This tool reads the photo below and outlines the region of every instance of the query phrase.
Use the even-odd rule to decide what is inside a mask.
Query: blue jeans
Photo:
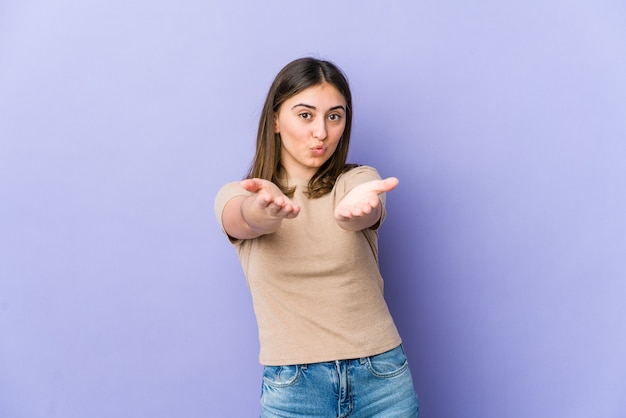
[[[418,414],[418,402],[407,360],[402,345],[394,349],[378,355],[363,358],[302,365],[278,366],[265,366],[264,370],[261,401],[261,418],[329,417],[372,418],[416,418]]]

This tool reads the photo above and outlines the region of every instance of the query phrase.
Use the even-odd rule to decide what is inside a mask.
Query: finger
[[[393,190],[399,183],[399,179],[395,177],[388,177],[382,181],[382,190],[386,192]]]
[[[366,204],[370,209],[370,210],[376,207],[380,204],[380,199],[379,195],[373,195],[368,199]]]
[[[290,213],[290,217],[295,217],[299,214],[301,209],[298,205],[294,204],[292,204],[292,209]]]
[[[286,203],[277,214],[277,216],[280,216],[286,218],[292,218],[296,217],[299,213],[300,212],[300,208],[298,206],[291,203]]]
[[[337,208],[335,211],[335,218],[341,220],[346,220],[348,219],[348,215],[350,215],[350,213],[351,212],[341,208]]]
[[[351,217],[347,216],[346,216],[342,213],[338,213],[335,215],[335,219],[341,221],[347,221],[351,219]]]
[[[287,204],[282,207],[280,213],[279,211],[280,216],[285,217],[289,217],[293,212],[293,206],[289,204]]]
[[[363,212],[361,208],[355,206],[355,207],[348,208],[342,212],[342,213],[344,217],[349,219],[362,216]]]
[[[279,196],[274,198],[274,203],[282,208],[283,208],[288,204],[282,196]]]
[[[369,183],[370,191],[379,194],[393,190],[400,181],[394,177],[390,177],[383,180],[374,180]]]
[[[256,179],[252,178],[254,179],[248,179],[244,180],[240,183],[243,188],[248,191],[252,193],[255,193],[262,188],[262,186],[261,182]]]

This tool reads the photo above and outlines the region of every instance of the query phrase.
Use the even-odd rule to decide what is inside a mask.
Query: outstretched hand
[[[254,198],[252,204],[268,216],[272,218],[294,218],[300,213],[300,207],[294,203],[286,196],[282,192],[275,184],[267,180],[255,178],[251,179],[247,179],[241,182],[241,186],[248,191],[254,194]]]
[[[351,190],[337,205],[335,209],[334,214],[336,221],[348,221],[352,219],[362,217],[369,214],[380,205],[380,201],[379,194],[391,191],[398,185],[399,181],[396,177],[390,177],[383,180],[375,180],[363,183]]]

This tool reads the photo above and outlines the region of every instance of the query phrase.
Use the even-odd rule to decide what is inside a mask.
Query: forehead
[[[318,107],[332,107],[342,105],[345,107],[346,101],[344,97],[336,87],[326,82],[312,86],[291,97],[283,103],[286,104],[290,107],[301,103]]]

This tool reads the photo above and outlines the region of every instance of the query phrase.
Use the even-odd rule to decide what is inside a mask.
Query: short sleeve
[[[222,220],[222,214],[225,207],[228,202],[235,197],[240,196],[249,196],[252,194],[243,188],[240,182],[230,182],[223,186],[218,192],[215,198],[214,205],[214,209],[215,215],[222,231],[228,236],[224,228]],[[233,239],[229,237],[234,244]]]

